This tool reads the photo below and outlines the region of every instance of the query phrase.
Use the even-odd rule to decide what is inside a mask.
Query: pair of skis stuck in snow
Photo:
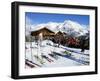
[[[47,60],[49,62],[53,62],[53,60],[49,58],[49,57],[45,55],[41,55],[41,59],[39,56],[35,55],[33,56],[42,64],[46,63],[45,62],[43,59]]]

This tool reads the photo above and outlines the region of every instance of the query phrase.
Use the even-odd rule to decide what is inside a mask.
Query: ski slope
[[[42,41],[41,45],[40,45],[35,42],[26,42],[26,50],[25,59],[27,59],[32,62],[37,64],[41,67],[60,67],[73,66],[88,65],[89,65],[89,50],[85,50],[84,54],[82,51],[81,53],[81,49],[71,48],[64,46],[60,45],[60,47],[57,47],[57,44],[55,44],[51,41],[49,40],[45,40],[43,41]],[[26,64],[26,68],[30,68],[27,66]],[[70,56],[67,54],[71,54]],[[39,66],[35,67],[38,68],[38,67]]]

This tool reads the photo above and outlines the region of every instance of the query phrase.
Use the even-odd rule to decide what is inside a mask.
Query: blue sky
[[[77,22],[80,24],[84,25],[88,25],[89,27],[89,16],[87,15],[80,15],[66,14],[53,14],[49,13],[51,14],[47,13],[36,13],[30,12],[26,12],[25,15],[26,19],[26,23],[28,21],[27,25],[29,23],[34,25],[35,23],[35,25],[45,23],[51,22],[55,22],[60,23],[66,21],[64,20],[69,20]]]

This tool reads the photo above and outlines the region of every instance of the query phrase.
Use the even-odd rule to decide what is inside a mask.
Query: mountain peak
[[[84,29],[84,25],[82,25],[77,22],[70,20],[65,20],[64,22],[60,23],[54,22],[50,22],[42,24],[39,24],[33,27],[32,26],[32,31],[35,31],[44,27],[46,27],[56,33],[59,31],[64,32],[70,35],[75,36],[85,35],[88,31],[88,29],[87,31],[85,27]]]

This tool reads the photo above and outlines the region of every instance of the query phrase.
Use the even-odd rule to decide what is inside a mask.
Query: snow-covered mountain
[[[57,22],[49,22],[45,24],[45,23],[44,24],[39,24],[34,26],[34,25],[32,25],[29,27],[29,26],[26,26],[26,32],[29,32],[29,31],[35,31],[45,27],[51,30],[54,32],[57,33],[58,31],[64,32],[70,35],[72,35],[72,36],[80,36],[80,35],[85,35],[86,33],[88,33],[88,27],[86,27],[85,25],[82,25],[78,23],[79,22],[71,21],[71,20],[65,20],[64,22],[61,23],[57,23]],[[30,28],[31,27],[31,28]],[[28,31],[27,31],[28,30]]]
[[[74,21],[69,20],[65,20],[67,21],[64,21],[64,23],[62,23],[60,27],[61,31],[62,31],[70,35],[75,36],[86,35],[84,34],[88,33],[88,30],[85,28],[80,24]]]

